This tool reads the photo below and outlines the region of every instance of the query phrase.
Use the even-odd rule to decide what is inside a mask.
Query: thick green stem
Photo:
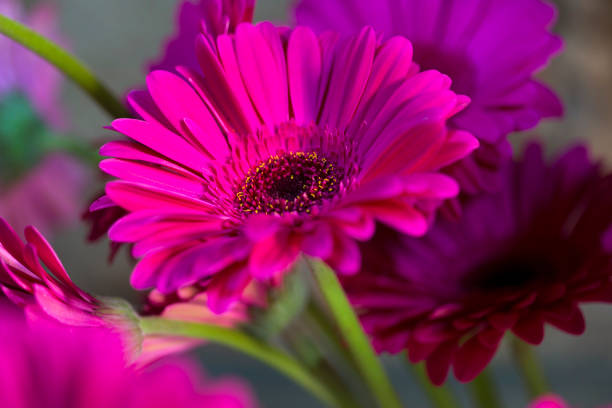
[[[19,43],[44,59],[61,71],[87,93],[106,111],[113,117],[128,117],[130,116],[126,109],[104,84],[100,82],[90,69],[75,57],[58,45],[27,27],[0,14],[0,33]]]
[[[369,387],[379,404],[380,408],[398,408],[402,406],[381,364],[374,351],[368,338],[364,332],[360,323],[334,271],[320,261],[310,261],[318,285],[336,321],[351,354],[360,371],[361,375]]]
[[[484,370],[479,376],[470,383],[468,385],[474,401],[474,406],[481,408],[501,408],[502,406],[495,384],[488,370]]]
[[[230,329],[213,325],[176,321],[155,317],[145,317],[140,319],[140,327],[145,335],[158,335],[181,336],[202,339],[218,343],[242,352],[255,358],[273,367],[289,377],[332,407],[343,407],[336,396],[317,378],[290,356],[269,346],[262,342],[236,329]]]
[[[423,364],[412,364],[407,361],[409,367],[427,395],[433,408],[459,408],[460,406],[458,401],[453,394],[451,389],[446,385],[438,386],[434,386],[429,379],[427,375]]]
[[[547,393],[549,390],[549,386],[542,368],[531,346],[516,337],[512,337],[511,342],[511,347],[515,361],[522,375],[521,376],[524,381],[530,397],[534,398]]]

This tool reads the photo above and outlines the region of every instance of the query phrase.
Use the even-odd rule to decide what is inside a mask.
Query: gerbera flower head
[[[213,380],[204,378],[196,367],[184,362],[166,363],[144,370],[138,370],[128,366],[127,356],[123,352],[121,340],[114,333],[98,328],[68,328],[44,320],[34,324],[28,324],[3,309],[0,315],[0,348],[3,362],[0,366],[0,406],[30,408],[97,408],[186,407],[251,408],[255,406],[249,390],[242,383],[232,379]]]
[[[579,307],[580,303],[597,301],[612,302],[612,253],[602,245],[603,234],[612,222],[612,176],[602,176],[598,165],[590,163],[584,148],[574,147],[550,165],[545,163],[539,145],[533,144],[527,148],[523,159],[508,166],[504,172],[504,189],[498,193],[467,200],[460,223],[440,219],[425,237],[420,239],[403,236],[387,229],[372,241],[375,245],[365,251],[364,269],[359,275],[344,278],[345,288],[354,305],[360,312],[362,324],[369,333],[377,350],[397,353],[405,349],[413,362],[425,360],[430,379],[437,385],[444,381],[451,365],[458,380],[469,381],[476,377],[493,357],[504,334],[509,331],[530,344],[538,344],[543,340],[545,323],[550,324],[568,333],[578,335],[585,331],[585,321]]]
[[[20,230],[33,222],[46,233],[55,227],[76,219],[78,212],[78,198],[85,184],[84,170],[76,160],[64,154],[58,153],[53,143],[61,138],[54,133],[64,125],[59,96],[61,76],[52,66],[9,38],[0,37],[0,53],[3,57],[0,61],[0,149],[2,156],[0,163],[0,216],[4,217]],[[61,37],[57,34],[55,24],[55,10],[47,5],[36,5],[28,15],[22,9],[20,3],[12,0],[0,0],[0,14],[23,22],[38,31],[61,42]]]
[[[455,181],[437,170],[468,155],[478,144],[468,132],[446,130],[445,121],[464,107],[469,100],[451,91],[449,78],[435,71],[419,72],[411,60],[412,47],[403,37],[379,42],[370,27],[346,39],[332,34],[317,36],[309,29],[279,30],[268,22],[257,25],[239,24],[235,34],[212,38],[200,34],[195,47],[201,69],[178,68],[183,78],[166,71],[153,71],[147,78],[148,91],[134,91],[128,100],[142,118],[114,120],[111,128],[132,140],[112,142],[102,147],[101,155],[115,157],[101,162],[102,170],[122,180],[107,183],[106,192],[112,201],[129,212],[109,230],[110,240],[133,243],[133,255],[141,260],[132,274],[132,284],[139,289],[154,287],[166,294],[193,284],[206,284],[209,304],[216,311],[224,310],[252,279],[275,280],[290,267],[300,253],[322,258],[341,273],[357,273],[361,261],[356,241],[372,237],[375,219],[411,235],[424,235],[440,203],[459,192]]]
[[[450,76],[453,82],[452,89],[471,98],[471,105],[449,122],[452,127],[469,131],[480,140],[481,148],[448,171],[460,180],[464,190],[475,193],[483,189],[494,190],[499,188],[499,171],[504,162],[510,158],[511,149],[506,139],[508,133],[533,128],[542,118],[561,116],[563,107],[555,94],[533,77],[561,47],[562,41],[549,31],[556,12],[552,6],[540,0],[433,0],[424,2],[420,0],[386,0],[374,2],[367,0],[301,0],[296,7],[296,22],[321,31],[331,29],[346,33],[358,32],[365,24],[388,36],[401,35],[410,40],[414,47],[414,59],[422,68],[438,70]]]

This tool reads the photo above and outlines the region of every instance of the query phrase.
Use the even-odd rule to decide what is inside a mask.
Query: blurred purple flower
[[[387,36],[400,35],[411,41],[414,47],[414,60],[423,69],[436,69],[452,77],[452,90],[470,97],[472,104],[449,122],[452,127],[469,131],[479,139],[481,146],[476,152],[447,170],[459,179],[464,190],[475,194],[483,189],[493,191],[500,188],[499,171],[504,162],[511,158],[511,148],[506,138],[509,133],[534,127],[542,118],[562,116],[562,105],[556,95],[533,76],[562,46],[561,40],[549,32],[556,12],[552,6],[540,0],[328,0],[300,0],[295,11],[297,24],[310,26],[319,32],[330,29],[345,33],[356,33],[366,24]]]

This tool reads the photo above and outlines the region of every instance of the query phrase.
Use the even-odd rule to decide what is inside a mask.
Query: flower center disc
[[[235,204],[240,211],[246,214],[253,214],[263,213],[268,214],[289,212],[310,213],[312,207],[320,203],[324,200],[332,198],[338,191],[342,173],[341,169],[335,167],[333,162],[315,152],[290,152],[278,154],[269,158],[250,170],[236,193]]]

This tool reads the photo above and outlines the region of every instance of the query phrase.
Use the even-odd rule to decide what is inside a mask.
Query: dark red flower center
[[[544,279],[550,280],[555,278],[558,274],[558,269],[547,257],[525,254],[510,254],[509,256],[503,257],[484,263],[477,268],[466,278],[464,282],[469,288],[487,291],[509,289],[515,289],[524,287]]]
[[[310,213],[312,208],[325,200],[330,199],[338,193],[343,173],[342,169],[337,168],[334,162],[316,152],[282,152],[269,158],[250,170],[236,192],[235,204],[240,211],[246,214],[255,214],[262,213],[266,214],[290,212]]]

